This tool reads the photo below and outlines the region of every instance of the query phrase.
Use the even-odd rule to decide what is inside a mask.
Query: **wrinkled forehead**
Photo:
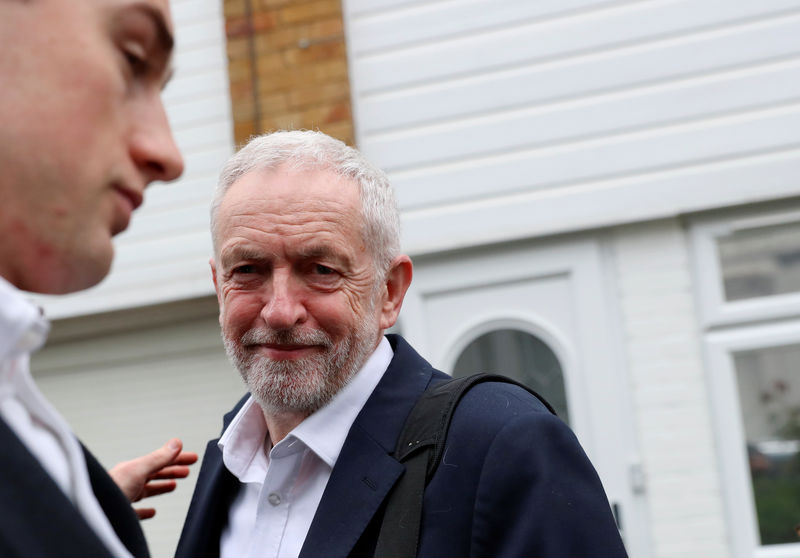
[[[297,169],[287,165],[280,165],[273,168],[251,170],[239,177],[225,190],[216,209],[212,225],[212,234],[215,238],[215,245],[229,221],[247,213],[257,214],[262,211],[266,214],[306,215],[337,213],[361,228],[363,219],[360,200],[360,190],[357,184],[351,180],[325,168]]]
[[[274,206],[289,208],[299,211],[307,211],[312,213],[335,207],[344,212],[360,213],[360,197],[358,185],[351,180],[325,167],[297,168],[283,164],[273,168],[252,170],[244,174],[232,183],[223,197],[221,206],[230,208],[234,204]]]

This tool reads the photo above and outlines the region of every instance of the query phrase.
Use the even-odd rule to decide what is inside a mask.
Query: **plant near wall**
[[[797,527],[800,523],[800,451],[784,456],[771,456],[767,458],[765,466],[753,467],[756,462],[751,452],[750,459],[754,496],[761,540],[762,545],[793,543],[798,542]],[[800,406],[792,402],[789,384],[782,380],[775,380],[770,390],[761,393],[761,401],[767,409],[767,418],[778,440],[800,442]]]

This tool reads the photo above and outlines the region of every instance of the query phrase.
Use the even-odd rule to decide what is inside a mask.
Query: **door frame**
[[[625,361],[613,285],[604,239],[595,232],[555,239],[520,241],[439,254],[430,254],[415,258],[415,277],[405,301],[399,329],[435,367],[449,372],[461,350],[476,337],[492,329],[511,326],[532,333],[548,344],[560,361],[564,373],[571,426],[601,476],[610,500],[622,504],[622,533],[631,556],[645,558],[651,554],[647,507],[634,419],[633,402]],[[433,347],[428,327],[428,302],[436,296],[543,279],[564,279],[568,283],[573,313],[571,331],[565,331],[532,308],[475,308],[471,319],[453,326],[443,347]]]

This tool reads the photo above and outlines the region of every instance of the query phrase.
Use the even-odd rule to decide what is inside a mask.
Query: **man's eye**
[[[123,54],[134,75],[144,75],[148,73],[150,69],[150,64],[145,55],[141,52],[141,49],[133,47],[123,50]]]
[[[232,269],[232,274],[236,275],[247,274],[251,274],[255,272],[255,267],[252,265],[241,265]]]
[[[336,271],[331,268],[321,264],[315,264],[315,272],[320,275],[330,275],[336,273],[334,272]]]

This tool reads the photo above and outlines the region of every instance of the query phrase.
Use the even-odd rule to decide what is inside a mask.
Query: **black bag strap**
[[[557,414],[546,400],[525,385],[504,376],[488,374],[478,374],[470,376],[445,380],[429,386],[416,403],[405,422],[393,456],[405,465],[405,472],[389,495],[374,558],[413,558],[417,555],[424,489],[435,472],[441,460],[452,415],[464,394],[475,385],[488,381],[510,383],[521,387],[539,399],[551,413]]]

